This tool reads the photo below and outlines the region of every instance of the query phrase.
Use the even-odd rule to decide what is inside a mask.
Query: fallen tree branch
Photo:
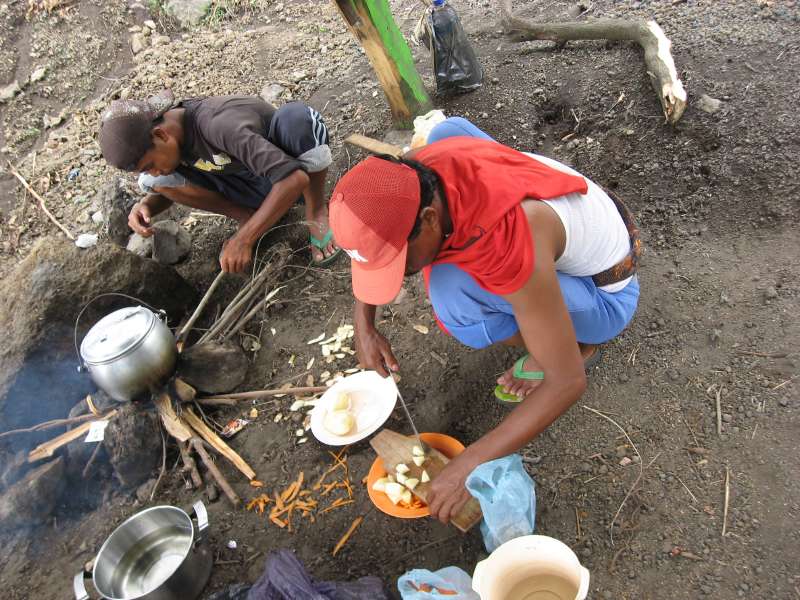
[[[197,453],[210,473],[234,507],[238,507],[241,501],[228,482],[216,466],[204,447],[203,441],[197,437],[193,437],[190,441],[191,446]]]
[[[95,447],[82,472],[82,478],[87,479],[91,469],[94,463],[103,443],[97,442]]]
[[[644,51],[644,60],[651,83],[659,99],[667,122],[673,125],[677,123],[686,108],[687,98],[686,92],[678,75],[671,53],[671,43],[656,21],[608,19],[602,19],[588,22],[538,23],[516,16],[512,13],[511,0],[501,0],[501,24],[506,33],[516,41],[537,40],[548,40],[560,43],[576,40],[593,40],[634,41],[640,45]]]
[[[69,239],[74,241],[76,238],[66,227],[61,224],[51,212],[47,208],[43,197],[34,190],[27,181],[14,167],[10,161],[8,161],[8,165],[11,172],[38,201],[41,209],[45,214]]]

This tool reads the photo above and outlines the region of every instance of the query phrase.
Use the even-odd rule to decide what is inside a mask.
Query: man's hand
[[[244,271],[252,259],[253,250],[252,245],[234,236],[224,243],[220,259],[220,264],[223,271],[230,273],[236,273]]]
[[[129,214],[128,223],[129,227],[135,232],[144,237],[148,237],[152,236],[154,232],[151,226],[152,211],[149,205],[144,202],[137,202],[132,208]]]
[[[427,499],[431,516],[438,519],[445,524],[457,514],[471,497],[465,486],[466,479],[472,471],[477,466],[462,454],[451,460],[447,465],[431,482]]]
[[[399,371],[399,365],[397,360],[393,354],[390,344],[384,336],[377,331],[374,326],[365,326],[363,327],[356,327],[356,347],[360,364],[366,369],[371,369],[376,371],[383,377],[387,377],[390,371]]]

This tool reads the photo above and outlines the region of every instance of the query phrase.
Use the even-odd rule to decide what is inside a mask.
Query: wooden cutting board
[[[404,462],[409,468],[408,477],[420,479],[423,470],[427,471],[432,482],[450,460],[440,452],[426,445],[427,460],[420,468],[412,462],[412,449],[418,443],[416,438],[403,435],[391,430],[384,429],[371,439],[370,444],[383,461],[385,467],[389,473],[394,473],[397,465]],[[471,498],[450,522],[462,532],[466,532],[482,519],[482,513],[477,499]],[[411,493],[427,504],[427,496],[430,490],[430,483],[419,483]]]

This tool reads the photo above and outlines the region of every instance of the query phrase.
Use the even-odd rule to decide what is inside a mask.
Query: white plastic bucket
[[[583,600],[587,596],[590,577],[589,571],[581,565],[577,557],[567,545],[558,540],[545,536],[531,535],[517,538],[503,544],[486,559],[477,564],[473,576],[472,586],[482,600]]]

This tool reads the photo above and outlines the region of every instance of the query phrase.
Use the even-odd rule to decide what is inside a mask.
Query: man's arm
[[[545,372],[545,379],[499,425],[471,445],[449,465],[432,484],[433,499],[429,503],[431,514],[446,522],[455,515],[470,497],[463,484],[468,475],[480,464],[518,451],[545,429],[571,406],[584,393],[586,381],[582,358],[575,338],[574,329],[560,290],[554,263],[555,241],[549,231],[532,222],[535,244],[536,267],[532,276],[519,291],[504,297],[511,303],[526,348]]]
[[[297,169],[273,185],[271,190],[255,213],[241,225],[238,231],[225,245],[221,259],[222,269],[227,272],[238,272],[243,271],[252,259],[252,253],[255,242],[287,212],[301,194],[309,182],[309,177],[303,170]]]
[[[389,371],[399,371],[399,365],[386,338],[378,332],[374,325],[376,306],[364,303],[356,298],[354,310],[354,324],[356,335],[356,347],[360,364],[365,368],[374,370],[384,377],[388,376]]]

